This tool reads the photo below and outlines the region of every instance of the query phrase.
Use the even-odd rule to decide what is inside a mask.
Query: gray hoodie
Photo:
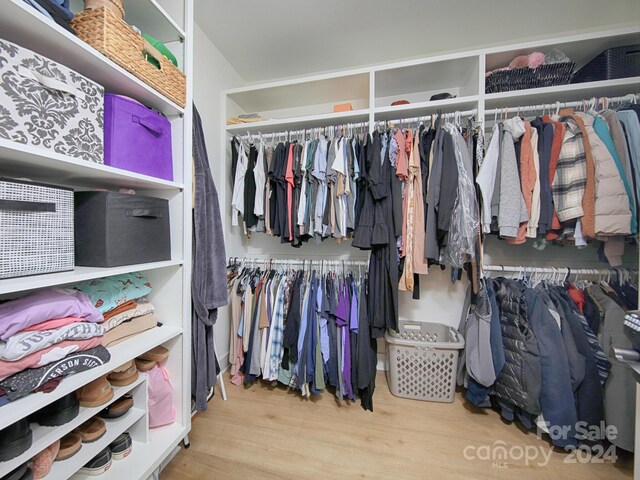
[[[504,133],[502,141],[500,164],[500,196],[498,222],[501,237],[516,237],[520,223],[528,221],[529,216],[522,193],[514,142],[518,140],[525,132],[524,121],[517,116],[504,122]]]

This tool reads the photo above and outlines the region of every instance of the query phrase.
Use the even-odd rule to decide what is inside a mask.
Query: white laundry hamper
[[[460,351],[464,346],[464,339],[455,328],[439,323],[399,319],[399,332],[385,333],[387,345],[387,381],[392,394],[399,397],[438,402],[453,402],[455,391],[458,360]]]

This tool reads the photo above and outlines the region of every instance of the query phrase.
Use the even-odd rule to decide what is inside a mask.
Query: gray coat
[[[604,396],[605,418],[607,425],[614,425],[617,429],[617,437],[608,439],[615,445],[630,452],[634,452],[634,431],[636,411],[636,383],[631,367],[617,360],[613,352],[613,347],[632,349],[637,341],[633,339],[634,333],[624,327],[624,310],[610,297],[605,293],[599,285],[595,285],[588,290],[604,310],[604,319],[600,333],[600,338],[603,348],[611,363],[611,369],[604,387]]]

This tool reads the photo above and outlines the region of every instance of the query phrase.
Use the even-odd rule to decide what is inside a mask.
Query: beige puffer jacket
[[[593,127],[594,117],[590,114],[576,113],[583,121],[588,135],[595,167],[595,227],[597,236],[630,235],[631,215],[628,196],[614,160],[606,146],[597,135]]]

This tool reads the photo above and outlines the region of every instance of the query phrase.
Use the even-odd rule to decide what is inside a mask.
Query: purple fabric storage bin
[[[166,118],[132,99],[114,94],[106,93],[104,100],[104,147],[105,157],[104,164],[134,172],[173,181],[172,149],[171,138],[171,124]]]

